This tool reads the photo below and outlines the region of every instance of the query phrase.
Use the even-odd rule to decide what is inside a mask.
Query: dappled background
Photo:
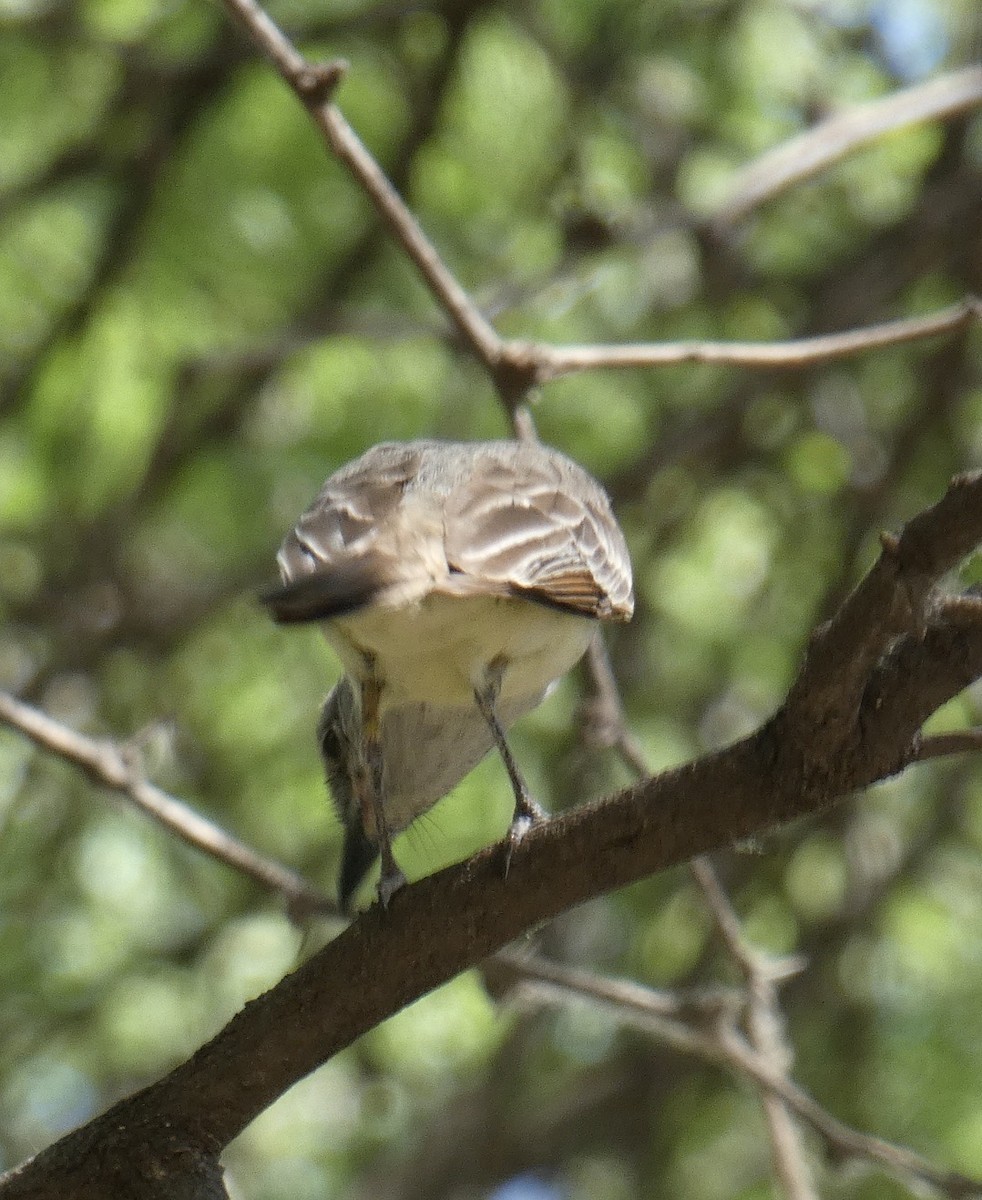
[[[333,891],[340,837],[320,776],[312,730],[337,666],[314,632],[273,629],[256,602],[283,533],[333,468],[382,438],[507,436],[511,428],[485,374],[454,345],[442,316],[286,88],[215,5],[202,0],[0,1],[0,684],[73,727],[135,744],[152,778],[249,842]],[[560,342],[788,339],[928,312],[982,290],[982,121],[969,115],[904,128],[743,215],[725,215],[736,169],[830,113],[971,63],[981,49],[975,0],[658,3],[575,0],[421,5],[293,0],[270,8],[307,52],[351,61],[337,100],[479,304],[504,334]],[[632,726],[654,768],[683,761],[750,731],[781,703],[811,628],[829,614],[878,549],[878,535],[940,496],[949,475],[982,459],[980,337],[964,332],[791,372],[700,365],[587,374],[549,384],[534,410],[540,435],[576,457],[608,485],[633,550],[639,613],[609,640]],[[587,1006],[498,1005],[470,973],[393,1019],[292,1091],[239,1138],[227,1157],[231,1185],[243,1200],[313,1200],[332,1196],[744,1200],[772,1195],[767,1141],[756,1092]],[[293,927],[276,901],[6,730],[0,734],[0,1169],[13,1163],[179,1061],[332,929]],[[753,941],[776,954],[803,954],[808,968],[782,990],[801,1083],[837,1116],[968,1173],[982,1175],[982,772],[969,757],[920,766],[831,814],[719,857],[718,866]],[[731,979],[697,890],[678,870],[566,915],[537,939],[550,957],[663,987]],[[629,776],[583,729],[584,673],[518,726],[513,744],[537,795],[553,810],[606,793]],[[400,841],[397,855],[411,877],[459,859],[503,834],[513,805],[505,772],[489,760]],[[825,1164],[826,1194],[863,1200],[910,1194],[897,1183]],[[935,718],[936,730],[977,724],[980,699],[966,693]]]

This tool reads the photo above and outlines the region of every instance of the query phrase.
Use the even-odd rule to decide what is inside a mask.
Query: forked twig
[[[352,175],[417,269],[466,346],[485,367],[508,411],[513,413],[530,388],[571,373],[601,369],[653,367],[696,362],[779,369],[794,369],[891,345],[957,332],[980,318],[979,303],[972,298],[932,314],[839,333],[781,343],[674,342],[608,346],[558,346],[501,338],[444,262],[422,227],[332,100],[346,66],[341,62],[309,63],[255,0],[222,0],[231,14],[242,24],[304,104],[337,159]]]
[[[940,1169],[908,1148],[862,1132],[836,1119],[775,1065],[770,1054],[758,1051],[739,1030],[736,1020],[740,1006],[733,992],[691,993],[666,993],[649,989],[628,981],[607,978],[529,956],[505,952],[496,956],[492,969],[497,981],[518,984],[534,998],[549,1004],[567,1003],[573,995],[610,1009],[617,1020],[633,1025],[678,1050],[749,1077],[786,1112],[790,1111],[820,1134],[831,1152],[839,1159],[863,1159],[879,1165],[898,1177],[916,1180],[955,1200],[982,1195],[979,1182],[959,1173]],[[797,1144],[784,1148],[786,1164],[801,1151]],[[788,1192],[792,1195],[816,1194],[812,1191]]]

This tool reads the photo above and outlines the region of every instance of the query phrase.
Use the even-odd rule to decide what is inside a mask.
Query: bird
[[[392,838],[440,800],[495,746],[504,762],[516,800],[506,843],[505,870],[525,831],[546,816],[530,793],[508,745],[506,729],[535,706],[586,651],[599,623],[629,621],[634,607],[631,563],[626,543],[603,487],[581,467],[558,450],[530,441],[453,442],[432,439],[381,443],[333,473],[283,542],[277,557],[282,582],[262,597],[278,624],[318,623],[345,672],[324,702],[317,734],[328,783],[344,833],[338,889],[341,911],[350,912],[354,894],[378,858],[382,863],[377,895],[385,907],[406,880],[392,853]]]

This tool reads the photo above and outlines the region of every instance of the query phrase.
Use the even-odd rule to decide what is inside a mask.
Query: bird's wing
[[[445,548],[450,570],[491,590],[496,583],[510,593],[590,617],[627,621],[633,612],[632,574],[628,550],[604,492],[588,474],[564,457],[532,447],[517,456],[489,456],[478,460],[468,478],[452,490],[444,506]]]
[[[368,604],[399,577],[403,555],[397,528],[397,514],[408,485],[419,469],[420,451],[411,445],[389,449],[385,455],[371,451],[329,478],[314,501],[284,541],[277,557],[284,586],[269,590],[262,598],[279,622],[311,621],[339,616]]]
[[[502,443],[474,446],[437,445],[421,443],[379,445],[331,477],[283,544],[278,557],[284,584],[263,597],[278,622],[311,621],[340,616],[379,599],[393,604],[412,600],[432,591],[461,595],[516,595],[583,615],[625,621],[633,612],[631,567],[627,549],[605,493],[587,473],[566,457],[542,447]]]

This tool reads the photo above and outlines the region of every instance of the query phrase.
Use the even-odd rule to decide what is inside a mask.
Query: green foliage
[[[0,21],[0,680],[76,728],[138,742],[152,778],[262,850],[332,889],[341,846],[313,744],[317,708],[339,669],[316,633],[272,629],[253,597],[274,577],[277,542],[332,469],[383,438],[504,436],[508,426],[486,377],[451,344],[445,319],[282,82],[205,0],[6,4]],[[351,60],[336,100],[485,312],[510,336],[564,343],[795,338],[921,313],[978,290],[979,118],[903,128],[768,202],[732,228],[712,224],[738,167],[840,107],[887,94],[905,72],[884,42],[885,5],[605,0],[405,7],[284,0],[271,9],[310,55]],[[569,376],[544,388],[533,409],[539,431],[608,482],[635,558],[639,616],[610,640],[632,727],[653,768],[669,767],[748,732],[778,708],[809,636],[871,561],[879,535],[939,496],[948,475],[982,458],[979,338],[970,334],[777,374],[704,365]],[[772,1194],[765,1132],[756,1095],[580,1002],[549,1011],[494,1005],[472,973],[416,1004],[295,1088],[243,1134],[226,1159],[243,1200],[314,1200],[343,1195],[483,1196],[516,1179],[570,1200],[642,1196],[753,1200]],[[256,888],[0,729],[0,1169],[14,1163],[179,1061],[331,931],[298,932]],[[785,990],[800,1082],[836,1115],[968,1173],[982,1174],[979,1098],[982,784],[971,759],[915,769],[829,816],[719,857],[748,936],[778,954],[804,954],[809,968]],[[727,969],[701,898],[683,871],[649,880],[559,920],[541,936],[552,956],[661,987],[717,982]],[[557,810],[627,783],[625,769],[576,737],[580,687],[570,679],[515,731],[515,749],[537,794]],[[463,857],[502,835],[512,802],[500,765],[489,759],[397,845],[411,878]],[[937,71],[969,59],[974,4],[921,5],[945,41]],[[818,1165],[824,1195],[861,1200],[909,1194],[883,1177]],[[978,725],[975,692],[946,705],[931,730]]]

